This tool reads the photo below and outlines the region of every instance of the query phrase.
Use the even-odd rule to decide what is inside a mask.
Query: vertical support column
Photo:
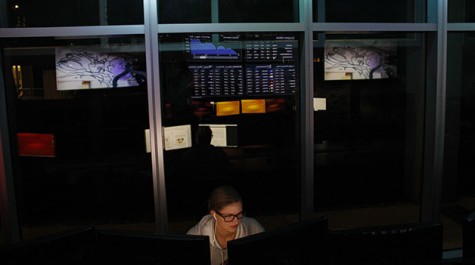
[[[424,152],[427,154],[433,154],[433,156],[424,158],[425,162],[423,180],[423,193],[421,207],[421,222],[437,222],[439,219],[443,173],[444,151],[445,119],[446,89],[446,77],[447,73],[446,68],[447,58],[446,54],[447,50],[447,19],[448,9],[447,1],[443,0],[437,0],[437,27],[436,48],[437,58],[435,71],[437,76],[435,97],[436,101],[435,110],[434,125],[427,127],[433,131],[433,138],[426,135],[426,139],[433,139],[433,143],[428,143],[428,146],[433,145],[433,152]],[[433,1],[428,1],[428,10],[434,12],[436,7],[429,5]],[[429,13],[427,18],[434,23],[434,16]]]
[[[151,157],[152,167],[155,215],[156,232],[165,233],[168,229],[168,220],[165,181],[163,146],[162,140],[163,136],[161,114],[160,75],[159,66],[158,31],[158,17],[157,0],[144,0],[144,16],[145,36],[146,56],[149,115],[150,133]]]
[[[305,220],[311,218],[313,214],[314,188],[314,134],[313,89],[314,85],[313,78],[313,42],[312,19],[312,1],[308,0],[300,0],[300,23],[304,23],[305,27],[302,53],[301,54],[303,59],[302,66],[301,81],[302,79],[300,98],[300,114],[301,146],[301,207],[301,220]]]

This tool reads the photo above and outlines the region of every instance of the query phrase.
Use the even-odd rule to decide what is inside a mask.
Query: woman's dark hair
[[[227,185],[223,185],[213,190],[209,198],[208,203],[208,209],[218,211],[230,204],[238,202],[242,202],[242,199],[240,193],[232,187]]]

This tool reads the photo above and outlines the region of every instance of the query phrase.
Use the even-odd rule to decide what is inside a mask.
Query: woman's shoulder
[[[188,230],[187,234],[196,235],[210,235],[210,233],[214,231],[214,225],[213,218],[210,214],[203,216],[201,220],[196,224]]]

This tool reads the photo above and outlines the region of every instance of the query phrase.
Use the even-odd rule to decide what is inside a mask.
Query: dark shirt
[[[181,167],[182,167],[184,172],[188,175],[188,178],[193,178],[197,181],[218,181],[229,177],[231,173],[231,163],[226,153],[220,148],[210,145],[205,146],[195,146],[183,155]]]
[[[181,177],[179,178],[187,185],[182,185],[182,190],[187,192],[189,197],[190,196],[201,203],[206,201],[211,191],[218,186],[226,184],[232,184],[231,169],[232,168],[231,163],[226,153],[222,149],[212,145],[202,146],[195,146],[185,153],[182,158],[182,162],[180,166]]]

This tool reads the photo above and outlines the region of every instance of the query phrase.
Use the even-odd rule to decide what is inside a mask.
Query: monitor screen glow
[[[396,44],[386,41],[372,40],[374,41],[327,41],[325,47],[324,56],[325,80],[351,80],[374,79],[382,79],[393,78],[397,76],[396,53]]]
[[[61,91],[68,90],[79,90],[105,88],[128,87],[139,86],[145,79],[145,73],[137,70],[135,65],[137,58],[130,54],[125,52],[115,52],[103,49],[99,47],[57,47],[55,51],[57,90]]]
[[[18,143],[18,148],[19,156],[42,157],[55,157],[55,138],[53,134],[35,133],[17,133]]]
[[[243,114],[260,113],[266,113],[266,100],[264,99],[243,99],[242,101],[241,99],[242,108],[242,112]]]
[[[222,116],[239,115],[240,113],[240,101],[222,101],[220,102],[216,102],[216,116]]]
[[[178,126],[174,126],[164,127],[163,131],[164,133],[164,149],[168,151],[169,150],[182,149],[191,147],[192,143],[191,136],[191,125],[180,125]]]

